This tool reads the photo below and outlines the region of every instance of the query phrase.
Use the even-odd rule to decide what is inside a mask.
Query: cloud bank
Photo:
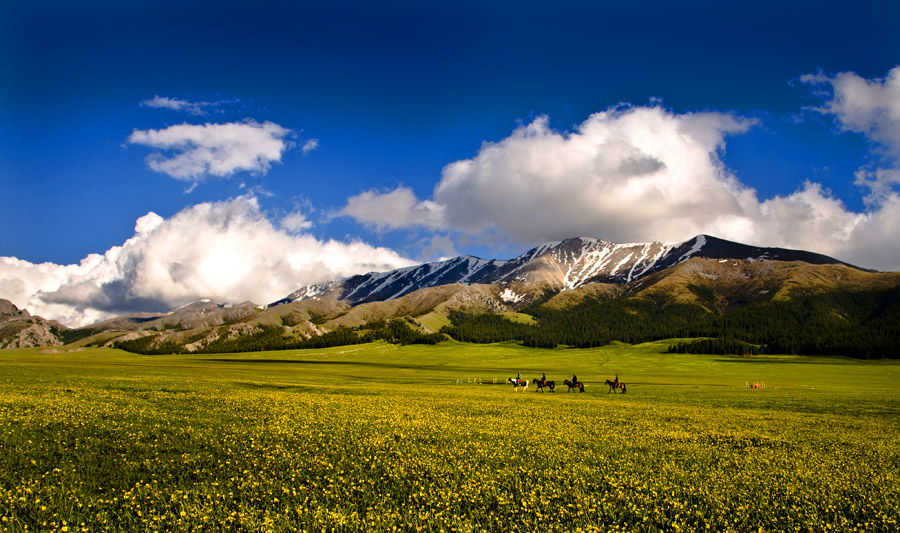
[[[882,79],[865,79],[852,72],[844,72],[831,76],[820,73],[801,76],[800,81],[807,84],[823,98],[823,105],[810,109],[833,117],[840,131],[862,133],[872,146],[871,161],[856,172],[856,183],[871,189],[866,201],[871,204],[878,204],[888,199],[900,182],[900,66],[896,66]]]
[[[183,124],[157,130],[134,130],[125,142],[162,150],[150,154],[146,159],[148,166],[153,170],[183,181],[200,181],[208,175],[219,177],[227,177],[239,171],[261,174],[267,173],[273,163],[280,162],[283,154],[294,146],[290,139],[295,134],[292,130],[268,121],[261,123],[248,119],[243,121],[220,124],[209,123],[201,125]]]
[[[892,245],[891,229],[900,227],[900,201],[893,187],[899,180],[896,165],[859,170],[856,181],[872,190],[868,211],[855,213],[816,183],[805,180],[793,194],[760,200],[755,190],[741,182],[723,161],[727,137],[745,133],[756,121],[733,114],[708,111],[678,114],[659,105],[645,107],[620,105],[592,115],[571,132],[553,130],[545,116],[517,128],[510,136],[495,143],[485,143],[474,157],[446,165],[430,200],[419,201],[410,190],[402,187],[386,192],[367,191],[350,198],[340,213],[382,230],[417,227],[454,232],[469,238],[531,244],[583,235],[621,242],[682,241],[702,232],[750,244],[808,249],[864,266],[889,270],[900,269],[900,249]],[[895,86],[900,78],[900,70],[894,69],[886,80],[862,80],[867,90],[852,90],[851,75],[828,77],[816,74],[805,82],[834,85],[834,96],[819,109],[834,116],[845,129],[866,134],[881,164],[895,163],[900,144],[900,98]]]
[[[390,270],[414,264],[393,251],[359,242],[321,241],[310,235],[297,232],[309,226],[302,214],[292,213],[284,217],[283,229],[278,229],[266,218],[254,197],[241,197],[225,202],[200,204],[187,208],[167,220],[152,212],[136,220],[134,237],[102,254],[91,254],[76,265],[36,264],[10,257],[0,257],[0,293],[20,308],[26,308],[32,313],[73,326],[87,325],[109,317],[137,311],[165,311],[206,296],[220,303],[238,303],[249,300],[259,304],[270,303],[307,284],[337,279],[365,272]]]

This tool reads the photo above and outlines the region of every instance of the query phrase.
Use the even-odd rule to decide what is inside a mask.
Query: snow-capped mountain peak
[[[627,284],[695,257],[748,260],[763,258],[780,261],[797,260],[815,264],[841,263],[835,259],[814,253],[776,248],[761,248],[728,241],[705,235],[700,235],[680,243],[615,243],[589,237],[579,237],[541,244],[510,260],[488,260],[466,255],[446,260],[384,272],[375,272],[354,276],[341,281],[324,283],[304,287],[272,305],[315,297],[326,292],[353,305],[369,302],[392,300],[423,288],[452,284],[498,284],[503,287],[500,297],[506,302],[517,303],[526,301],[526,295],[538,289],[571,290],[592,283]]]

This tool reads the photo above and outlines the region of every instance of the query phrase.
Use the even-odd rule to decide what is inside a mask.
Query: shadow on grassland
[[[238,358],[211,358],[209,359],[195,359],[195,361],[223,363],[258,364],[279,364],[325,366],[337,366],[401,370],[428,370],[462,372],[510,372],[509,368],[493,368],[481,367],[477,368],[458,366],[388,363],[359,361],[331,361],[284,359],[260,359]]]
[[[751,358],[751,357],[731,359],[715,359],[714,362],[731,363],[755,363],[778,364],[792,364],[815,365],[843,365],[854,362],[865,362],[866,360],[849,359],[845,357],[837,356],[808,356],[806,359],[799,356],[795,358],[785,359]]]
[[[257,390],[269,390],[286,391],[301,392],[313,390],[313,387],[301,385],[289,384],[276,384],[249,382],[233,382],[238,386],[245,388]]]

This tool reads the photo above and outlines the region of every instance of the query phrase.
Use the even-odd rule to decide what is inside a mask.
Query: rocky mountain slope
[[[58,332],[67,329],[57,322],[47,320],[38,316],[31,316],[27,310],[20,310],[8,300],[0,299],[0,348],[22,348],[40,346],[51,346],[63,344]]]

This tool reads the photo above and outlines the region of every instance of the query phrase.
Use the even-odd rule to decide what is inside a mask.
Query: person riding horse
[[[549,388],[550,392],[554,392],[555,386],[555,381],[548,380],[545,373],[539,378],[537,378],[531,382],[536,384],[539,392],[543,392],[543,388]]]
[[[580,392],[584,392],[584,384],[578,381],[577,375],[573,374],[571,381],[565,379],[564,382],[568,387],[568,391],[570,392],[574,389]]]
[[[626,392],[626,387],[624,383],[620,383],[618,379],[618,375],[616,373],[614,381],[606,379],[606,383],[609,387],[609,392],[621,390],[623,394]]]

